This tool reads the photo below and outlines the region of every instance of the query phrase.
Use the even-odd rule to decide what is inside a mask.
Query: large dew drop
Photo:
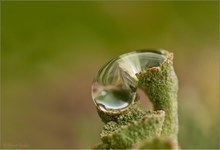
[[[152,51],[136,51],[121,55],[117,58],[113,59],[106,64],[100,69],[92,86],[92,97],[96,105],[99,109],[103,111],[114,110],[121,110],[129,106],[133,102],[136,97],[137,84],[138,78],[137,80],[136,74],[149,68],[154,67],[160,66],[160,64],[167,58],[163,55]]]

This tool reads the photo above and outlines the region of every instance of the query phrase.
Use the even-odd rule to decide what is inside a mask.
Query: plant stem
[[[178,147],[178,141],[177,137],[178,131],[178,120],[177,103],[178,81],[177,77],[174,71],[173,64],[173,53],[163,50],[155,52],[165,56],[166,58],[160,66],[156,67],[152,67],[144,71],[137,74],[136,75],[138,79],[138,88],[142,89],[149,98],[153,105],[155,111],[144,111],[139,108],[139,99],[137,98],[134,103],[124,110],[122,111],[111,111],[105,112],[97,108],[98,114],[105,124],[101,133],[101,137],[102,143],[94,147],[98,149],[121,148],[131,148],[135,146],[142,148],[154,147],[165,148],[169,147],[170,149]],[[171,145],[169,142],[166,141],[171,141]],[[147,141],[143,142],[147,139]]]
[[[159,66],[161,67],[154,67],[149,69],[144,72],[139,73],[137,76],[139,80],[138,84],[140,88],[144,91],[149,98],[150,100],[153,104],[154,110],[164,110],[165,112],[165,118],[164,123],[162,129],[161,136],[169,137],[173,138],[177,143],[178,125],[178,120],[177,103],[178,81],[177,77],[174,71],[173,64],[173,53],[170,53],[166,51],[162,51],[163,54],[166,55],[167,59]]]

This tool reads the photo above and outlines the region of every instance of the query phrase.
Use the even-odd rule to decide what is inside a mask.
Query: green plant
[[[129,81],[129,85],[137,85],[130,89],[135,89],[133,92],[138,88],[142,89],[149,98],[153,105],[153,111],[144,111],[140,109],[139,97],[137,95],[135,98],[127,107],[119,109],[108,109],[101,107],[97,107],[98,114],[105,124],[102,131],[100,135],[102,143],[95,146],[93,148],[102,149],[108,149],[112,148],[114,149],[121,148],[125,149],[130,148],[166,148],[171,149],[178,148],[178,141],[177,137],[178,131],[178,124],[177,101],[178,82],[173,66],[173,54],[165,50],[159,50],[155,51],[149,50],[139,54],[149,53],[153,56],[156,61],[146,61],[145,59],[141,59],[140,63],[147,63],[143,65],[145,68],[135,73],[136,78],[129,78],[132,76],[126,76],[129,80],[122,83],[125,84]],[[111,82],[110,82],[101,83],[106,86],[107,83],[113,84],[111,78]],[[123,66],[119,60],[119,67]],[[110,62],[110,64],[113,64],[115,60]],[[127,70],[123,68],[123,71],[128,72]],[[124,80],[124,76],[119,78]],[[107,64],[108,69],[111,68]],[[153,59],[150,56],[149,59]],[[130,63],[129,61],[124,63]],[[132,58],[132,63],[134,62]]]

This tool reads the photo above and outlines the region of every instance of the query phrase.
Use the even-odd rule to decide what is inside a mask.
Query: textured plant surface
[[[139,79],[139,87],[144,90],[144,91],[148,96],[150,100],[153,104],[154,110],[164,110],[166,114],[164,123],[161,134],[163,136],[171,136],[175,139],[177,139],[178,128],[178,124],[177,103],[177,97],[178,85],[178,81],[173,68],[173,54],[171,53],[167,53],[167,55],[168,59],[164,61],[164,63],[159,67],[151,68],[149,69],[145,72],[141,72],[141,73],[137,75]]]
[[[107,149],[111,148],[115,149],[120,148],[153,148],[176,149],[178,146],[177,138],[178,130],[178,125],[177,102],[178,81],[174,71],[173,66],[173,54],[163,50],[156,52],[166,56],[166,58],[162,64],[158,67],[153,67],[146,70],[137,74],[136,75],[138,79],[138,88],[142,89],[149,98],[153,105],[154,111],[144,111],[139,108],[139,99],[136,99],[133,105],[129,106],[127,109],[117,113],[109,111],[108,112],[104,112],[98,109],[98,113],[101,118],[105,124],[102,131],[100,135],[102,143],[95,146],[93,148],[102,149]]]

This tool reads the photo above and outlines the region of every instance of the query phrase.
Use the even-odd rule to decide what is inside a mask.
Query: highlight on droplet
[[[137,84],[138,80],[136,74],[153,67],[158,67],[167,57],[160,53],[160,51],[152,50],[143,50],[141,51],[136,51],[121,55],[118,57],[111,60],[107,63],[99,70],[97,75],[92,85],[92,97],[94,102],[98,109],[102,111],[115,110],[122,110],[126,108],[133,103],[136,97]]]

